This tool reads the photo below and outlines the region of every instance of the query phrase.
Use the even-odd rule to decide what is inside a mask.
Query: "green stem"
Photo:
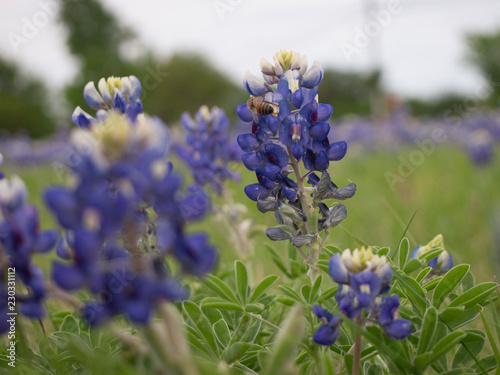
[[[307,197],[307,193],[304,184],[304,180],[300,170],[299,162],[295,159],[291,152],[291,148],[288,146],[288,152],[291,162],[294,173],[296,177],[296,181],[299,191],[299,197],[304,215],[308,218],[309,212],[309,203]],[[306,232],[307,234],[307,227]]]
[[[251,313],[247,313],[247,315],[268,325],[278,331],[280,330],[280,327],[279,327],[274,324],[263,318],[258,315]]]

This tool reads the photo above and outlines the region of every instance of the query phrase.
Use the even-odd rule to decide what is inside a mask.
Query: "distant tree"
[[[122,25],[111,12],[104,8],[99,0],[70,0],[61,2],[60,13],[60,20],[68,30],[67,44],[70,52],[80,61],[80,72],[73,83],[66,88],[66,95],[71,104],[80,105],[82,101],[82,95],[83,85],[89,81],[96,81],[101,77],[129,75],[130,66],[123,57],[121,51],[125,42],[132,40],[135,36],[132,30]]]
[[[500,29],[496,32],[491,34],[472,34],[467,36],[467,42],[469,49],[469,60],[478,68],[490,85],[491,91],[489,105],[498,106],[500,99]]]
[[[41,82],[35,79],[24,76],[16,65],[0,58],[0,110],[1,116],[0,127],[0,131],[13,134],[18,133],[25,133],[33,137],[41,137],[49,134],[54,131],[55,125],[54,120],[51,116],[47,101],[43,98],[47,98],[47,89]]]
[[[61,3],[60,18],[68,30],[67,44],[71,53],[79,59],[81,66],[80,73],[74,82],[66,88],[67,98],[73,106],[82,105],[82,87],[89,81],[97,82],[101,77],[137,75],[143,85],[143,100],[147,112],[159,116],[165,121],[171,123],[178,121],[181,114],[185,111],[195,112],[202,104],[222,106],[230,117],[234,117],[234,106],[245,101],[248,95],[226,76],[201,56],[194,54],[177,54],[168,59],[160,59],[152,53],[135,60],[128,59],[124,54],[124,45],[135,38],[135,33],[123,24],[97,0],[70,0]]]
[[[334,108],[334,116],[341,116],[353,114],[356,115],[370,115],[377,110],[373,107],[382,105],[376,102],[376,97],[381,96],[380,79],[380,72],[362,73],[340,71],[332,69],[325,69],[323,81],[319,87],[319,94],[320,102],[332,104]]]
[[[462,115],[465,109],[466,98],[460,94],[452,93],[447,93],[431,100],[425,99],[420,99],[412,98],[407,100],[410,111],[413,115],[431,117],[441,116],[446,114],[451,115]]]
[[[203,57],[196,54],[176,54],[166,60],[159,60],[153,56],[135,63],[136,67],[131,71],[143,82],[143,93],[144,103],[147,112],[158,116],[170,124],[178,121],[182,113],[186,111],[193,113],[203,105],[218,106],[225,110],[229,118],[235,118],[235,106],[247,101],[249,95],[225,74],[219,70]]]

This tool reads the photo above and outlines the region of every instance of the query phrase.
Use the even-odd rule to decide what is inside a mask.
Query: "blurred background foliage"
[[[25,76],[21,73],[16,65],[0,58],[0,112],[1,116],[0,129],[0,133],[27,133],[33,137],[38,137],[49,134],[54,131],[55,127],[54,119],[48,109],[47,96],[47,89],[39,80]]]
[[[79,74],[65,87],[63,95],[66,100],[56,108],[46,101],[47,89],[40,81],[26,76],[12,63],[0,59],[0,110],[3,120],[0,125],[0,131],[11,133],[27,133],[34,138],[48,135],[56,129],[54,117],[57,113],[70,112],[77,104],[86,109],[82,97],[82,87],[89,81],[98,81],[101,77],[135,75],[143,82],[143,101],[149,112],[157,115],[171,126],[178,122],[180,115],[185,111],[195,112],[202,104],[221,106],[231,119],[235,119],[234,107],[248,98],[240,83],[229,78],[205,57],[196,53],[183,52],[167,57],[157,56],[152,50],[140,54],[134,53],[133,43],[139,42],[132,28],[125,25],[97,0],[72,0],[61,2],[59,20],[66,27],[68,51],[79,61]],[[414,116],[435,117],[459,110],[460,106],[467,99],[462,95],[452,92],[433,98],[420,99],[410,98],[395,98],[385,91],[382,83],[383,71],[377,70],[369,72],[341,71],[326,66],[324,80],[320,88],[321,102],[334,104],[336,118],[347,116],[371,116],[375,118],[384,118],[397,108],[394,103],[404,104],[408,111]],[[500,31],[491,35],[469,35],[466,40],[469,60],[492,85],[491,94],[481,105],[485,107],[497,108],[500,95]],[[67,121],[61,126],[71,126]]]

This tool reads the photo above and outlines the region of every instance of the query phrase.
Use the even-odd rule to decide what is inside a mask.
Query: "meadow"
[[[443,144],[420,165],[415,167],[415,171],[403,181],[396,183],[393,192],[384,174],[387,170],[396,174],[402,158],[408,161],[408,156],[415,148],[408,147],[390,152],[382,150],[369,153],[358,150],[349,151],[344,159],[331,165],[329,171],[340,187],[354,181],[357,186],[356,195],[345,203],[348,215],[341,227],[333,231],[327,243],[343,248],[355,248],[360,246],[359,239],[368,245],[396,247],[410,222],[406,235],[410,240],[412,247],[427,243],[438,233],[443,233],[447,250],[454,256],[456,264],[469,263],[478,281],[493,281],[499,268],[500,233],[500,171],[498,160],[494,160],[490,165],[479,167],[473,164],[459,147]],[[30,201],[40,207],[41,224],[44,229],[54,227],[53,218],[44,207],[41,196],[44,186],[61,184],[59,171],[48,165],[12,168],[6,165],[6,174],[17,173],[25,180],[30,192]],[[233,164],[232,169],[240,173],[242,181],[228,183],[235,202],[245,205],[248,210],[247,216],[263,227],[273,226],[275,216],[271,213],[262,214],[243,192],[244,186],[254,182],[255,176],[240,164]],[[237,255],[231,248],[225,229],[220,223],[215,225],[210,215],[205,221],[193,225],[193,230],[201,229],[209,231],[212,242],[216,244],[221,258],[220,264],[231,266]],[[265,270],[264,274],[276,271],[264,244],[273,244],[262,232],[255,235],[256,260]],[[214,196],[214,204],[224,204],[224,198]],[[182,162],[177,161],[178,172],[183,173]],[[49,261],[45,255],[39,260],[47,266]]]

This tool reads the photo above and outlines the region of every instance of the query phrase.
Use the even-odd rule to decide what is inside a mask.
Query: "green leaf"
[[[438,316],[437,311],[434,307],[430,306],[426,311],[423,318],[421,330],[417,348],[417,354],[422,354],[426,352],[432,340],[437,327],[438,320]]]
[[[468,368],[461,368],[457,369],[454,369],[440,374],[443,375],[466,375],[470,374],[477,375],[477,374],[476,370]]]
[[[280,296],[276,297],[275,301],[288,306],[293,306],[296,302],[296,300],[285,296]]]
[[[437,342],[431,350],[433,353],[428,362],[429,364],[439,359],[443,355],[454,348],[455,346],[465,338],[467,334],[464,332],[456,331],[450,333]]]
[[[260,331],[262,325],[262,321],[258,320],[255,320],[254,323],[249,326],[242,337],[240,341],[253,343]]]
[[[352,375],[352,371],[354,359],[353,355],[354,354],[348,353],[344,355],[344,362],[347,370],[347,374]]]
[[[298,347],[305,332],[306,325],[303,308],[299,305],[295,305],[290,311],[287,317],[282,325],[280,330],[273,345],[272,354],[266,364],[264,374],[271,375],[280,374],[285,367],[295,359],[297,347]]]
[[[183,308],[186,313],[206,342],[212,350],[214,354],[218,352],[216,339],[211,325],[207,317],[203,313],[199,306],[193,302],[189,301],[184,301],[182,304]]]
[[[431,350],[430,352],[426,352],[418,355],[415,357],[413,362],[416,368],[422,371],[429,366],[431,357],[433,356],[433,352]]]
[[[482,311],[480,311],[481,319],[488,338],[489,343],[493,351],[493,353],[497,362],[497,364],[500,364],[500,352],[497,345],[496,341],[495,341],[492,333],[486,320]]]
[[[215,297],[206,297],[201,301],[201,305],[205,308],[215,308],[229,310],[244,311],[243,307],[239,304],[233,303],[223,299]]]
[[[417,258],[425,263],[427,263],[436,257],[440,255],[443,250],[442,248],[433,248],[422,254]]]
[[[464,311],[465,310],[463,306],[461,307],[448,307],[442,311],[439,315],[439,316],[444,322],[452,321],[460,316]]]
[[[422,267],[422,264],[420,260],[416,259],[412,259],[404,266],[403,271],[407,274],[408,274]]]
[[[461,295],[452,301],[448,306],[453,307],[463,306],[467,308],[471,307],[487,298],[488,296],[498,288],[498,284],[494,282],[485,282],[475,286],[471,288]]]
[[[418,283],[421,283],[429,273],[432,269],[431,267],[427,267],[422,270],[421,270],[415,279]]]
[[[442,317],[444,322],[453,330],[470,322],[476,318],[482,306],[476,305],[472,307],[464,310],[461,314],[456,317],[451,319],[452,320],[446,320],[446,317],[443,315]]]
[[[382,366],[378,365],[379,364],[374,364],[367,362],[365,362],[364,370],[364,374],[367,375],[382,375],[384,374]]]
[[[490,355],[483,358],[479,361],[481,364],[482,368],[483,368],[488,372],[492,371],[493,369],[498,368],[498,362],[495,357],[495,355]],[[474,370],[475,370],[477,374],[481,372],[484,374],[486,373],[480,369],[479,366],[475,366]]]
[[[344,324],[348,326],[351,330],[360,334],[363,336],[375,346],[376,346],[378,350],[386,355],[390,359],[396,363],[400,369],[408,369],[412,367],[410,363],[406,358],[401,355],[395,355],[393,349],[384,343],[383,335],[379,336],[373,331],[374,326],[364,329],[358,325],[346,316],[342,314],[338,314],[338,317],[342,320]]]
[[[287,296],[302,304],[306,304],[306,302],[295,290],[290,287],[286,285],[280,285],[278,288],[284,292]]]
[[[423,287],[427,292],[432,290],[435,289],[438,284],[442,279],[442,276],[438,276],[440,277],[436,277],[431,280],[424,285],[423,286]]]
[[[478,330],[469,330],[464,332],[468,334],[462,341],[463,345],[459,347],[453,358],[452,364],[452,368],[465,367],[469,365],[474,360],[469,353],[469,351],[473,353],[474,356],[478,356],[482,350],[485,344],[485,334]],[[467,349],[463,346],[466,345]]]
[[[306,284],[307,285],[303,285],[301,289],[301,294],[305,301],[309,301],[310,296],[311,292],[311,286]]]
[[[253,304],[249,304],[245,305],[245,311],[247,312],[254,313],[258,313],[265,309],[265,305],[261,303],[251,303]]]
[[[322,248],[328,253],[329,257],[329,258],[335,254],[336,253],[342,253],[342,250],[336,246],[332,245],[327,245]]]
[[[278,252],[271,246],[267,244],[265,244],[265,246],[271,254],[272,255],[271,257],[273,261],[280,270],[290,278],[292,278],[292,276],[290,272],[281,258]]]
[[[207,286],[220,296],[224,298],[237,304],[241,304],[240,303],[237,298],[228,286],[222,280],[217,277],[213,275],[208,275],[203,281]]]
[[[60,332],[72,333],[78,336],[80,335],[80,328],[78,323],[76,319],[71,315],[67,315],[64,319],[60,327]]]
[[[475,284],[475,280],[474,276],[471,271],[469,271],[464,278],[462,285],[463,292],[465,292],[472,288]]]
[[[390,252],[390,248],[388,247],[383,247],[377,248],[379,247],[373,247],[374,251],[374,253],[380,256],[386,255]]]
[[[334,286],[326,291],[318,298],[317,303],[321,303],[330,299],[334,297],[338,290],[338,286]]]
[[[223,355],[224,360],[228,363],[230,364],[236,361],[242,357],[249,349],[253,344],[248,342],[236,342],[232,344],[231,344],[226,350]]]
[[[213,329],[216,336],[218,340],[221,344],[223,348],[226,348],[229,344],[231,340],[231,335],[227,324],[224,319],[221,319],[213,325]]]
[[[279,277],[276,275],[269,275],[260,282],[255,289],[249,301],[251,303],[257,301],[259,297],[275,284]]]
[[[425,293],[421,285],[411,278],[403,274],[399,271],[395,270],[394,275],[397,279],[405,293],[407,298],[411,301],[414,306],[419,309],[422,314],[424,313],[428,305],[428,301],[425,296]]]
[[[245,264],[241,260],[236,260],[235,265],[235,279],[238,292],[239,295],[243,304],[246,303],[248,292],[248,272]]]
[[[405,265],[407,261],[408,256],[410,247],[410,244],[408,238],[404,237],[400,242],[398,248],[398,260],[399,268],[402,269]]]
[[[323,275],[321,274],[319,274],[314,283],[312,286],[309,296],[309,300],[308,298],[310,304],[314,303],[315,300],[321,287]]]
[[[468,271],[470,267],[467,263],[462,265],[459,265],[453,268],[445,274],[439,283],[434,291],[433,296],[432,302],[435,307],[439,307],[449,294],[455,290],[455,289],[460,283]]]

